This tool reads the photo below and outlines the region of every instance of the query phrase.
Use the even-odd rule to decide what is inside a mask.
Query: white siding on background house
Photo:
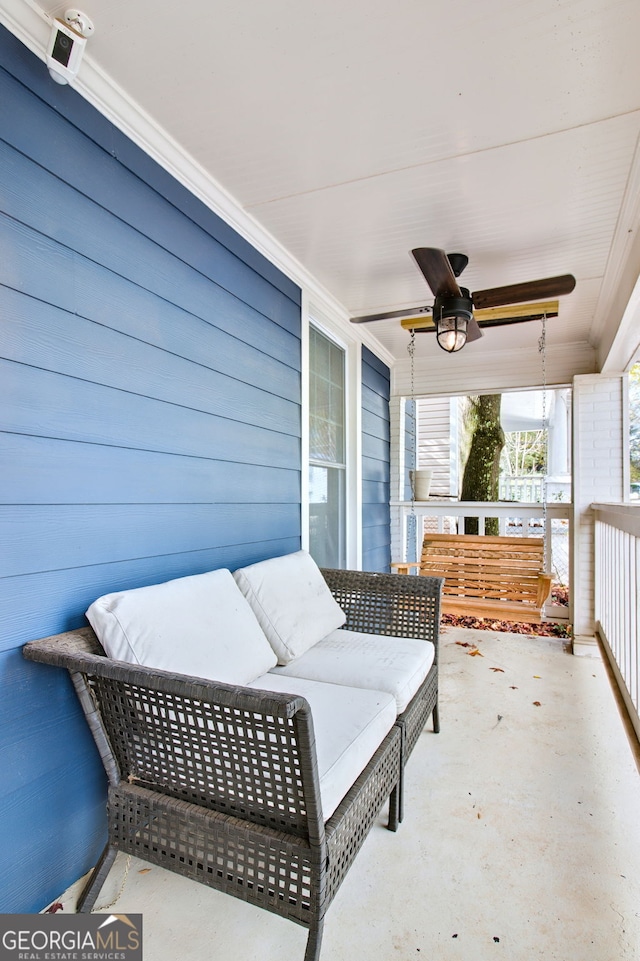
[[[455,436],[456,424],[452,418],[452,406],[458,407],[451,397],[442,396],[434,398],[419,399],[418,403],[417,430],[418,469],[429,469],[433,471],[430,491],[432,495],[442,495],[457,494],[458,489],[457,476],[457,463],[455,452],[457,445]]]

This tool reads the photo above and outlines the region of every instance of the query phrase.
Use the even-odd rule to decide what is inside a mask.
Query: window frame
[[[312,326],[345,352],[345,508],[344,529],[346,568],[351,569],[360,569],[362,565],[362,471],[361,455],[362,449],[361,427],[362,423],[361,398],[361,343],[356,338],[352,339],[345,335],[344,329],[337,316],[303,294],[302,351],[301,498],[302,548],[309,551],[310,540],[309,468],[311,464],[310,451],[310,330]]]

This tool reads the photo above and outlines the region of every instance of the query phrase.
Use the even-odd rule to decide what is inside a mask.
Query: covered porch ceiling
[[[467,253],[470,263],[461,280],[471,290],[522,282],[570,272],[578,279],[575,291],[561,300],[559,317],[549,322],[548,347],[593,347],[593,370],[626,365],[636,346],[637,311],[626,311],[626,331],[619,328],[640,271],[640,57],[640,5],[634,0],[501,0],[445,2],[330,0],[318,5],[272,0],[267,3],[193,2],[184,8],[161,8],[150,0],[87,0],[83,7],[96,24],[76,85],[122,125],[122,104],[128,104],[132,128],[140,117],[172,147],[177,175],[184,157],[241,210],[245,232],[252,224],[282,252],[284,266],[314,278],[342,318],[432,303],[431,293],[409,254],[412,247],[429,246]],[[67,5],[51,0],[2,0],[3,20],[36,49],[48,35],[46,16],[62,16]],[[494,329],[464,350],[484,362],[501,350],[537,350],[539,322]],[[406,358],[407,333],[396,319],[369,325],[360,334],[390,362]],[[423,363],[452,364],[430,334],[418,338],[417,359]]]

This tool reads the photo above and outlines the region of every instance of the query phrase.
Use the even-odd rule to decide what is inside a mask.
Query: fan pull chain
[[[543,534],[545,542],[545,553],[546,555],[550,541],[547,535],[547,498],[548,494],[547,487],[548,465],[548,434],[547,411],[547,380],[546,357],[546,327],[547,317],[545,312],[542,318],[542,331],[538,343],[538,350],[541,356],[542,362],[542,377],[543,383],[542,406],[542,419],[544,446],[544,469],[542,487],[543,517]]]

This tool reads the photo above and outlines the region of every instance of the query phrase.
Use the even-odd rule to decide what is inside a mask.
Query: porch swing
[[[543,537],[530,537],[424,533],[420,560],[413,562],[394,562],[391,566],[401,574],[407,574],[416,569],[419,575],[444,577],[444,583],[441,610],[448,614],[530,623],[541,623],[544,605],[551,592],[552,575],[545,571],[546,541],[548,534],[547,511],[547,457],[545,452],[545,470],[543,478]],[[546,389],[546,314],[542,319],[542,332],[538,346],[543,368],[543,430],[547,430]],[[411,389],[414,396],[414,331],[409,347],[411,365]],[[412,491],[412,510],[414,510],[414,496]]]

